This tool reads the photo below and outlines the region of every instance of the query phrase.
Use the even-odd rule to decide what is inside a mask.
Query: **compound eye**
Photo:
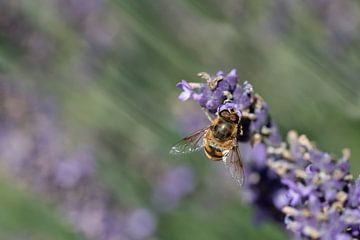
[[[237,122],[238,120],[238,116],[234,114],[235,115],[231,115],[230,120],[233,122]]]
[[[223,111],[219,114],[223,117],[228,118],[230,115],[230,113],[226,110]]]

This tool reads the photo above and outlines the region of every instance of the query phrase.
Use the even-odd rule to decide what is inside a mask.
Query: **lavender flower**
[[[79,146],[73,146],[71,151],[65,147],[61,140],[67,136],[57,123],[56,104],[52,103],[47,99],[46,103],[37,99],[34,94],[28,95],[22,93],[4,76],[0,76],[0,91],[2,98],[0,105],[2,109],[0,127],[1,131],[0,138],[0,164],[19,180],[24,182],[28,187],[42,196],[55,202],[60,212],[68,222],[88,239],[111,240],[137,240],[148,239],[156,235],[158,216],[163,211],[174,210],[186,196],[193,192],[196,186],[196,180],[194,172],[187,166],[168,167],[163,170],[161,179],[154,188],[152,194],[154,204],[147,207],[141,206],[133,206],[131,210],[124,210],[114,202],[112,194],[104,188],[96,172],[96,159],[93,146],[89,143],[83,143]],[[94,139],[89,138],[89,142],[95,142]],[[151,208],[159,210],[156,214]]]
[[[179,99],[182,101],[185,101],[189,99],[192,96],[193,92],[192,88],[189,83],[184,80],[183,80],[175,86],[177,86],[177,87],[182,89],[184,91],[179,95]]]
[[[49,98],[46,104],[36,99],[34,94],[28,95],[21,93],[19,89],[4,76],[0,76],[0,91],[2,98],[0,104],[2,110],[0,127],[1,131],[0,138],[0,164],[19,181],[23,181],[26,186],[40,195],[56,203],[57,207],[66,220],[71,223],[73,227],[88,239],[113,240],[135,240],[148,239],[156,232],[157,224],[157,216],[151,210],[141,206],[134,207],[135,210],[125,213],[112,200],[112,194],[104,188],[96,173],[96,158],[90,143],[84,143],[80,146],[73,146],[73,150],[69,151],[60,140],[66,136],[64,131],[58,126],[56,119],[56,104],[49,104]]]
[[[343,155],[340,159],[336,159],[329,154],[319,150],[303,135],[299,137],[295,131],[289,132],[287,143],[282,142],[277,126],[271,119],[268,112],[268,106],[258,94],[254,94],[252,85],[246,81],[241,85],[237,83],[236,70],[232,70],[226,77],[220,70],[214,78],[204,72],[199,75],[207,80],[207,84],[187,83],[192,88],[186,90],[192,93],[187,99],[192,98],[210,114],[217,114],[224,109],[234,108],[241,118],[240,126],[243,130],[244,134],[238,137],[240,147],[245,165],[247,181],[243,189],[244,200],[256,207],[256,222],[266,219],[271,219],[283,223],[295,239],[323,239],[338,240],[360,238],[360,178],[354,182],[349,170],[349,150],[344,150]]]
[[[135,239],[133,240],[142,239],[148,239],[149,237],[153,235],[156,229],[156,219],[154,215],[148,210],[143,208],[144,209],[137,209],[130,213],[127,218],[126,221],[126,231],[130,239]]]
[[[236,70],[234,70],[226,76],[220,71],[213,77],[206,73],[199,73],[199,76],[207,80],[207,84],[188,83],[184,80],[176,85],[182,88],[183,92],[179,95],[179,99],[183,101],[192,98],[199,103],[202,107],[207,109],[211,113],[215,113],[217,109],[224,101],[228,97],[228,93],[230,93],[235,86],[236,75]]]
[[[348,161],[349,155],[348,150],[344,150],[343,157],[337,160],[332,157],[328,154],[320,151],[304,136],[299,136],[293,131],[288,133],[288,138],[290,153],[286,158],[282,155],[272,154],[269,157],[268,166],[278,173],[282,177],[282,182],[288,189],[287,195],[288,203],[281,207],[282,211],[286,214],[285,223],[287,227],[293,234],[296,239],[303,239],[305,236],[313,239],[350,239],[359,237],[360,213],[357,194],[359,190],[357,185],[349,171],[349,166]],[[350,198],[356,202],[349,201]]]
[[[161,179],[161,180],[154,190],[153,201],[155,205],[159,210],[164,211],[168,211],[172,210],[177,207],[181,199],[183,198],[193,191],[196,185],[196,180],[195,176],[193,172],[189,167],[185,166],[178,166],[173,168],[168,170],[168,171]]]
[[[56,168],[55,176],[55,181],[60,187],[67,188],[72,188],[78,184],[83,179],[93,174],[95,167],[95,160],[93,155],[91,151],[83,150],[74,154],[68,159],[61,161]]]
[[[268,218],[278,221],[282,221],[284,214],[275,206],[279,204],[278,196],[279,192],[285,191],[285,186],[281,183],[281,179],[277,176],[275,172],[268,167],[266,163],[267,159],[267,150],[268,146],[278,146],[280,143],[277,127],[270,119],[268,112],[268,108],[266,104],[259,95],[254,94],[252,85],[247,80],[242,84],[237,83],[237,79],[236,70],[232,69],[230,73],[226,75],[220,70],[214,78],[207,74],[201,72],[200,76],[206,79],[207,84],[189,83],[195,93],[191,96],[200,106],[205,108],[211,114],[215,114],[225,109],[233,108],[241,118],[240,124],[243,130],[243,134],[238,136],[243,160],[245,162],[246,176],[247,180],[243,189],[245,202],[254,204],[261,217],[258,221]],[[216,109],[214,112],[214,106],[209,106],[202,104],[212,100],[215,93],[218,97],[219,103],[216,104]],[[248,148],[249,142],[254,142],[253,148]],[[198,101],[197,94],[201,96],[201,101]],[[269,184],[273,187],[268,188]]]

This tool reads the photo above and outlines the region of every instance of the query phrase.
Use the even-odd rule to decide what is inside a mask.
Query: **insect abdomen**
[[[204,147],[204,151],[206,155],[209,159],[217,161],[222,160],[223,156],[223,154],[222,150],[219,149],[211,146],[207,144]]]

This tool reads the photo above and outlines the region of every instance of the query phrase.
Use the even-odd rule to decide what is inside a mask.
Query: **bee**
[[[236,113],[234,109],[224,109],[212,120],[210,125],[182,139],[171,148],[170,153],[173,154],[179,154],[192,152],[203,149],[209,160],[219,161],[222,160],[228,168],[233,178],[242,186],[244,183],[244,169],[242,161],[241,161],[237,137],[242,135],[242,129],[240,123],[240,116]]]

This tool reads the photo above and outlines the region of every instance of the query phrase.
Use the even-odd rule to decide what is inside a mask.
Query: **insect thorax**
[[[209,138],[213,137],[217,140],[221,142],[226,141],[232,138],[236,137],[236,135],[237,129],[236,124],[222,120],[223,119],[217,119],[210,128],[212,136]]]

